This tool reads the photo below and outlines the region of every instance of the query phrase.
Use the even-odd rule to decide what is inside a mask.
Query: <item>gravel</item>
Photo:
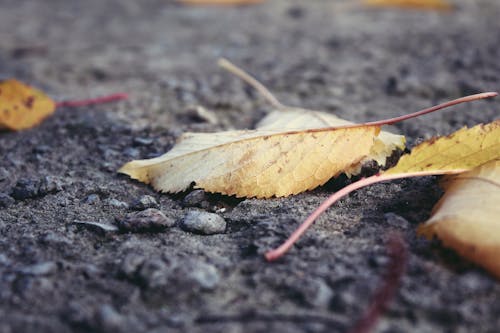
[[[226,228],[226,221],[220,215],[203,211],[193,210],[189,210],[186,214],[180,221],[180,226],[183,230],[188,231],[194,233],[207,235],[223,233]]]

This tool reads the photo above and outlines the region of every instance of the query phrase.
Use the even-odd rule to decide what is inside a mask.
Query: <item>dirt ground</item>
[[[129,101],[89,107],[61,108],[37,128],[20,132],[0,132],[0,332],[346,332],[364,312],[389,262],[384,243],[391,231],[401,232],[409,249],[408,267],[394,301],[378,323],[376,332],[498,332],[500,325],[500,284],[488,274],[438,244],[416,237],[416,226],[428,217],[441,192],[434,177],[388,182],[357,191],[329,209],[282,260],[268,264],[261,255],[284,240],[304,218],[332,192],[349,182],[343,176],[313,191],[286,198],[264,200],[235,198],[199,193],[161,194],[116,172],[122,164],[133,159],[153,157],[168,151],[182,131],[206,132],[237,128],[250,128],[272,108],[248,86],[216,66],[217,57],[225,56],[257,77],[286,104],[328,111],[352,121],[376,120],[399,115],[474,92],[498,90],[500,74],[500,3],[496,0],[455,0],[456,10],[450,13],[367,8],[349,1],[298,1],[270,0],[261,5],[228,8],[186,7],[167,0],[46,0],[0,0],[0,78],[14,77],[39,87],[58,100],[88,98],[121,91],[131,93]],[[424,139],[499,117],[499,100],[477,102],[391,126],[390,130],[407,135],[409,147]],[[175,226],[150,232],[118,231],[113,227],[129,213],[149,207],[160,209]],[[227,222],[226,232],[208,236],[187,232],[179,227],[180,218],[193,209],[219,213]],[[213,112],[217,121],[211,123],[193,111],[198,104]],[[107,230],[89,223],[102,223]]]

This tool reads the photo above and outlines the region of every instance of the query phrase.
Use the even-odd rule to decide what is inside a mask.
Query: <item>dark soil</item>
[[[318,204],[347,181],[343,177],[313,191],[287,198],[263,200],[242,200],[216,195],[164,195],[115,172],[124,163],[133,159],[153,157],[166,152],[183,131],[209,131],[252,127],[270,108],[264,100],[239,80],[217,68],[216,59],[223,55],[254,74],[286,104],[328,111],[353,121],[376,120],[409,112],[470,93],[500,89],[500,3],[496,0],[455,0],[456,10],[450,13],[369,8],[338,1],[293,1],[271,0],[261,5],[227,8],[185,7],[166,0],[0,1],[0,78],[14,77],[41,88],[56,99],[80,99],[124,91],[131,93],[130,101],[80,108],[61,108],[40,126],[23,132],[0,132],[0,332],[345,332],[366,309],[389,263],[384,242],[392,231],[402,232],[409,250],[408,267],[397,295],[377,326],[376,332],[498,332],[500,325],[500,285],[493,277],[439,245],[416,237],[416,226],[428,217],[441,192],[434,177],[389,182],[359,190],[332,207],[281,261],[267,264],[261,254],[282,242]],[[408,136],[409,146],[432,136],[449,133],[463,126],[492,121],[499,113],[499,101],[482,101],[401,123],[390,129]],[[187,232],[179,227],[179,221],[193,206],[224,216],[228,225],[224,234],[203,235]],[[159,209],[155,228],[138,226],[117,230],[117,221],[136,209]],[[199,104],[216,114],[217,123],[206,122],[191,110]]]

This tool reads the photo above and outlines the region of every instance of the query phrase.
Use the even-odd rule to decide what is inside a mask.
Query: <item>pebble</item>
[[[159,205],[155,198],[149,195],[144,195],[139,198],[135,200],[131,203],[130,208],[134,210],[144,210],[150,208],[154,208],[158,209]]]
[[[201,190],[193,190],[193,191],[186,195],[183,200],[182,203],[184,207],[198,207],[207,208],[211,205],[210,204],[207,199],[207,197],[205,191]]]
[[[62,183],[58,178],[51,176],[46,176],[41,179],[41,180],[39,184],[38,192],[38,196],[43,196],[50,193],[56,193],[62,191]]]
[[[130,213],[128,214],[122,219],[117,222],[118,226],[121,231],[137,232],[160,231],[173,226],[176,222],[174,220],[165,216],[160,210],[154,208],[150,208],[143,211]]]
[[[76,221],[73,223],[84,226],[90,229],[91,230],[99,232],[102,234],[104,234],[108,232],[114,232],[118,230],[116,226],[108,224],[98,222],[84,221]]]
[[[93,205],[96,204],[100,202],[100,198],[99,195],[95,194],[90,194],[85,200],[84,202],[87,204]]]
[[[124,155],[129,157],[132,158],[139,158],[140,154],[140,150],[136,149],[137,148],[127,147],[123,152]]]
[[[0,181],[4,181],[3,180],[9,179],[10,175],[11,174],[7,171],[8,170],[2,167],[1,169],[0,167]]]
[[[199,234],[203,234],[206,235],[222,233],[226,230],[226,221],[220,216],[216,214],[203,211],[191,210],[184,216],[180,222],[180,225],[183,230]]]
[[[141,266],[144,262],[146,260],[144,256],[136,254],[137,253],[131,253],[127,255],[126,255],[124,259],[122,260],[119,271],[120,274],[129,279],[134,279],[136,274]]]
[[[133,139],[133,144],[139,146],[146,146],[151,145],[154,141],[154,140],[150,138],[141,137],[137,137]]]
[[[62,185],[61,181],[57,178],[52,176],[45,176],[39,180],[23,178],[18,180],[15,186],[13,187],[11,195],[14,199],[19,200],[23,200],[37,197],[44,196],[50,193],[54,193],[58,192],[62,190]]]
[[[410,227],[410,223],[404,218],[394,213],[390,212],[385,214],[384,215],[384,216],[388,224],[392,227],[393,227],[405,230],[409,228]]]
[[[57,269],[57,265],[55,262],[49,261],[50,262],[45,262],[32,265],[33,266],[28,266],[21,269],[20,270],[21,273],[32,275],[46,275],[54,273]]]
[[[212,265],[207,263],[201,262],[197,262],[191,266],[187,276],[197,284],[204,290],[212,290],[219,284],[220,280],[220,276],[216,268]]]
[[[7,194],[3,193],[0,193],[0,207],[2,208],[6,208],[13,204],[14,204],[15,201],[14,198],[13,198]]]
[[[126,322],[125,317],[120,314],[110,305],[106,304],[100,306],[100,307],[96,314],[96,321],[99,327],[99,331],[106,332],[122,332],[125,326],[126,326]]]
[[[107,200],[107,204],[109,204],[109,205],[117,208],[121,208],[128,209],[129,205],[125,202],[112,198]]]
[[[168,278],[171,270],[164,261],[158,258],[153,258],[145,261],[138,272],[138,276],[140,279],[147,287],[152,288],[165,287],[168,283]]]
[[[38,196],[38,191],[39,185],[37,180],[31,179],[27,179],[23,178],[18,180],[15,186],[13,187],[11,195],[14,199],[19,200],[23,200],[36,197]]]

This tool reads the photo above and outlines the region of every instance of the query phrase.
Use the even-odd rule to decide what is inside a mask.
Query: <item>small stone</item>
[[[39,184],[38,194],[39,196],[43,196],[50,193],[56,193],[63,190],[61,181],[57,178],[52,176],[46,176],[41,179],[41,180]]]
[[[162,260],[158,258],[152,258],[144,262],[138,272],[138,276],[142,282],[149,288],[155,288],[167,286],[170,270],[166,263]]]
[[[31,198],[34,198],[38,196],[38,191],[39,185],[37,181],[32,179],[26,179],[22,178],[24,179],[19,179],[18,181],[12,190],[11,196],[15,199],[18,200],[23,200]]]
[[[126,325],[126,321],[125,317],[121,315],[110,305],[105,304],[100,306],[100,307],[96,314],[96,321],[99,327],[99,331],[104,332],[123,332]]]
[[[109,204],[111,206],[118,208],[122,208],[126,209],[130,206],[127,203],[113,198],[107,200],[107,204]]]
[[[144,262],[145,261],[145,257],[141,255],[139,255],[135,253],[130,253],[123,259],[120,268],[119,273],[123,276],[129,279],[134,279],[139,269]]]
[[[126,148],[123,152],[123,154],[131,158],[138,158],[140,155],[140,151],[138,149],[129,147],[130,148]]]
[[[138,137],[137,137],[133,139],[133,144],[139,146],[147,146],[152,144],[154,140],[150,138]]]
[[[100,202],[100,198],[99,195],[95,194],[90,194],[85,200],[84,202],[87,204],[94,205]]]
[[[87,221],[76,221],[73,223],[84,226],[89,229],[100,233],[104,235],[104,234],[117,231],[118,229],[116,226],[104,223]]]
[[[13,198],[7,194],[4,193],[0,193],[0,207],[2,208],[6,208],[15,203],[15,202],[14,198]]]
[[[39,145],[33,148],[33,153],[38,154],[42,154],[46,153],[50,151],[51,147],[46,145]]]
[[[6,180],[10,178],[10,173],[7,171],[8,170],[2,167],[1,169],[0,167],[0,181]]]
[[[410,227],[410,223],[404,218],[394,213],[390,212],[385,214],[384,215],[384,216],[388,224],[392,227],[393,227],[405,230],[409,228]]]
[[[150,208],[143,211],[131,213],[127,214],[124,218],[118,221],[118,226],[122,231],[137,232],[160,231],[173,226],[176,222],[174,220],[166,217],[159,209]]]
[[[57,264],[54,262],[48,261],[50,262],[46,262],[40,263],[30,266],[25,267],[20,270],[22,273],[30,275],[48,275],[54,273],[57,269]]]
[[[190,278],[201,287],[201,289],[207,290],[211,290],[215,288],[219,284],[220,280],[219,274],[217,270],[213,265],[202,262],[197,262],[194,266],[194,263],[188,273],[189,278]]]
[[[300,6],[293,6],[289,8],[288,8],[287,12],[288,16],[294,19],[300,19],[304,17],[306,13],[306,12],[304,8]]]
[[[204,202],[205,203],[209,205],[205,191],[201,190],[193,190],[193,191],[187,194],[184,198],[182,202],[183,206],[188,207],[199,207],[204,206]]]
[[[4,266],[8,266],[11,262],[11,260],[5,255],[0,253],[0,265]]]
[[[180,223],[180,225],[183,230],[199,234],[204,234],[206,235],[222,233],[226,230],[226,221],[220,216],[216,214],[203,211],[191,210],[184,216]]]
[[[132,202],[130,206],[132,210],[144,210],[150,208],[154,208],[158,209],[159,205],[155,198],[149,195],[144,195]]]

